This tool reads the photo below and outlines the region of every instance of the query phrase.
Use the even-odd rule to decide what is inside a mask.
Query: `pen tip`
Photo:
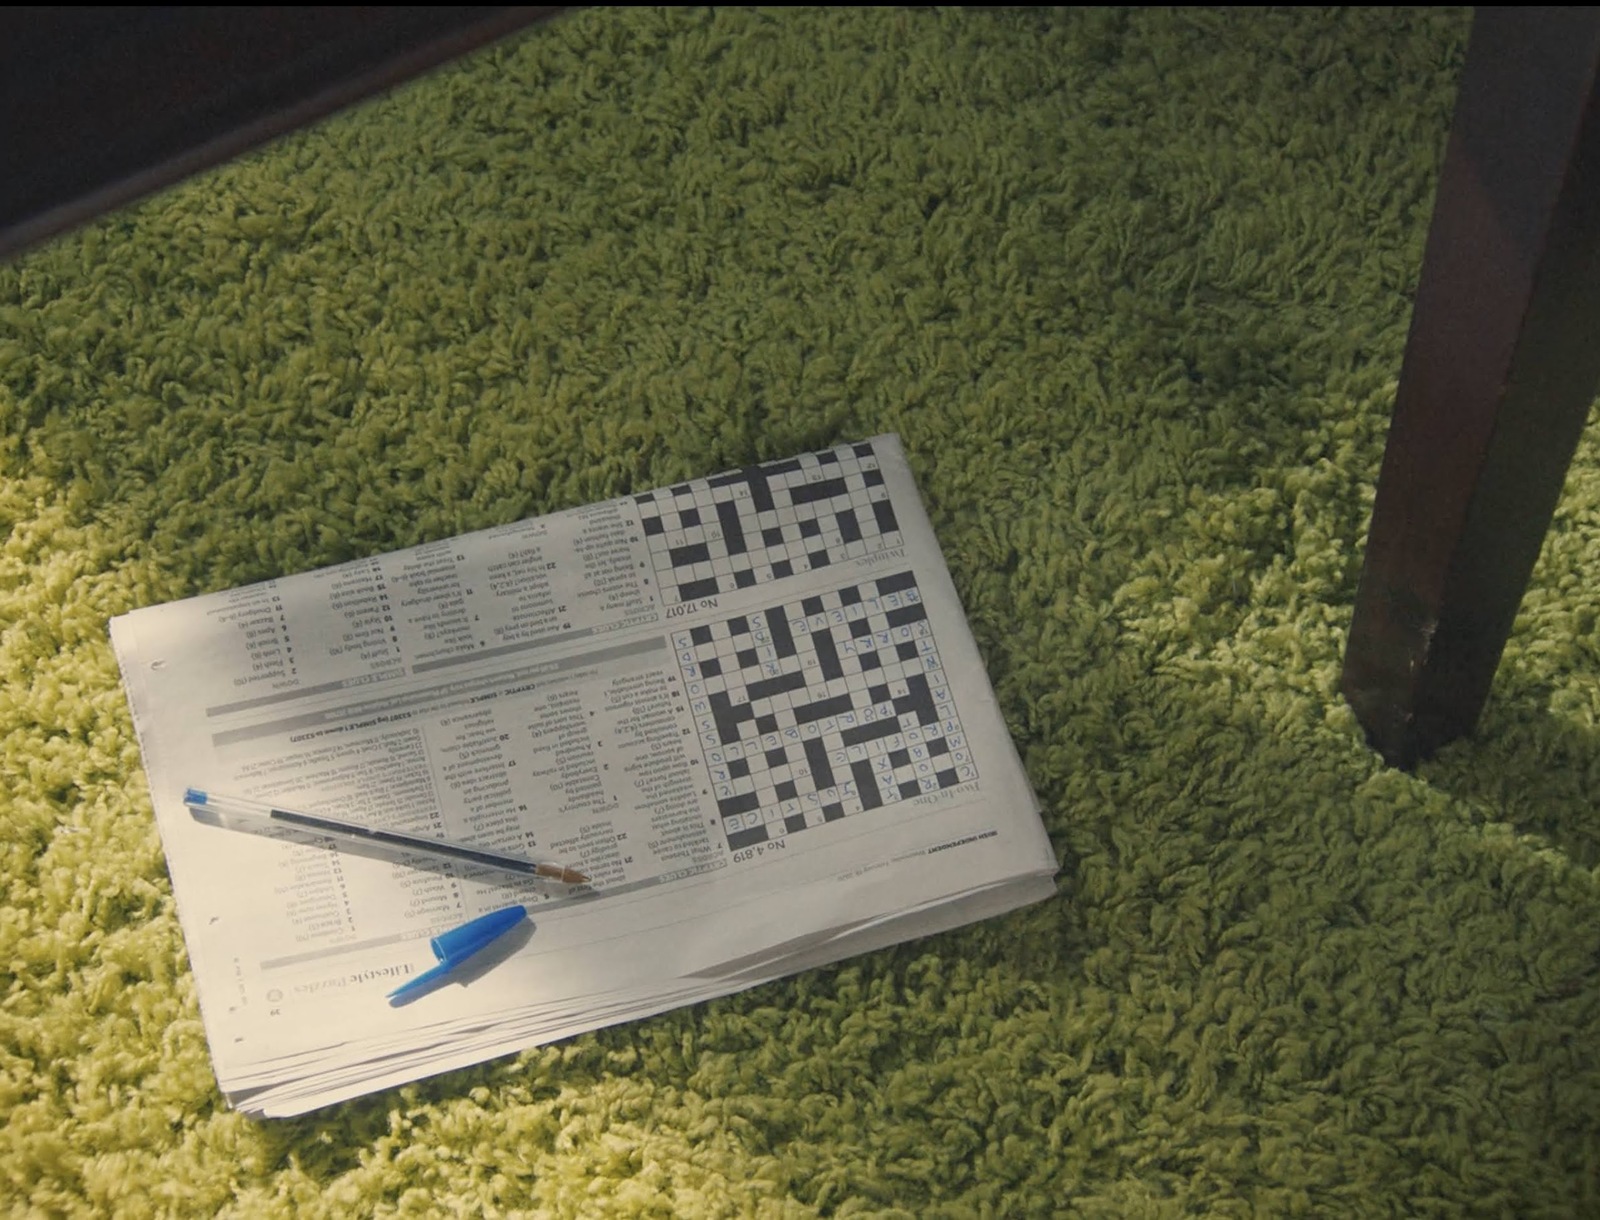
[[[566,884],[577,885],[587,884],[589,880],[588,876],[580,871],[571,867],[557,864],[540,864],[536,870],[537,875],[559,881]]]

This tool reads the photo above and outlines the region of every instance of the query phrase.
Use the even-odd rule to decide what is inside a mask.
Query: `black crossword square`
[[[807,597],[802,602],[802,610],[807,617],[819,615],[823,613],[823,603],[821,597]]]
[[[901,661],[911,661],[915,659],[917,655],[917,647],[915,643],[911,642],[902,642],[896,645],[897,655]]]
[[[841,604],[846,606],[859,604],[861,601],[861,594],[858,587],[854,586],[850,586],[839,591],[839,596]]]
[[[861,671],[866,672],[879,669],[882,663],[879,655],[875,652],[868,652],[860,655],[858,659]]]
[[[808,556],[808,559],[813,569],[828,566],[830,562],[828,554],[825,550],[819,550],[811,552]]]
[[[709,658],[702,663],[702,674],[707,677],[712,677],[719,676],[722,672],[722,668],[720,660],[716,658]]]
[[[902,799],[910,799],[920,794],[920,786],[915,780],[902,783],[899,788],[899,792]]]
[[[749,632],[748,619],[744,616],[737,616],[728,621],[730,635],[745,634]]]
[[[791,781],[782,781],[775,786],[775,797],[780,801],[787,801],[796,799],[797,791],[795,783]],[[803,828],[803,818],[802,825],[798,828]],[[795,826],[789,829],[797,829]]]
[[[864,481],[866,486],[883,486],[884,478],[882,471],[878,469],[872,469],[864,472]]]
[[[907,766],[910,762],[910,756],[908,751],[904,749],[892,751],[889,755],[889,760],[891,767],[898,768]]]
[[[804,816],[798,814],[789,816],[785,820],[785,826],[787,831],[792,832],[798,832],[806,829],[806,824]]]
[[[659,517],[644,518],[643,526],[646,536],[652,536],[663,535],[665,531],[663,520]]]
[[[710,627],[702,625],[692,628],[691,633],[691,638],[694,644],[699,645],[704,645],[712,643],[712,633]]]
[[[747,649],[745,650],[740,650],[736,655],[737,664],[742,668],[750,668],[758,666],[757,654],[755,649]]]
[[[775,579],[781,579],[793,575],[793,567],[790,561],[785,560],[775,563],[772,567],[772,574]]]
[[[858,457],[863,458],[868,458],[874,456],[874,452],[870,442],[857,443],[852,446],[854,454]]]
[[[756,844],[768,841],[767,831],[764,825],[759,826],[728,834],[727,842],[731,850],[738,850]]]
[[[928,743],[929,754],[936,757],[944,755],[948,753],[950,748],[947,739],[940,737]]]
[[[730,776],[737,778],[747,778],[750,774],[750,765],[747,759],[740,758],[731,760],[728,765]]]
[[[954,769],[937,772],[937,779],[940,789],[955,786],[959,781],[959,777]]]
[[[753,571],[747,570],[736,571],[734,575],[736,587],[741,588],[747,588],[752,587],[757,583],[757,579]]]
[[[888,701],[890,697],[890,689],[887,683],[868,687],[868,698],[871,703],[875,704]]]
[[[768,767],[774,768],[786,765],[788,761],[786,753],[782,747],[766,751],[765,758]]]
[[[690,528],[702,524],[698,508],[688,508],[680,511],[680,524],[682,528]]]
[[[802,538],[815,537],[820,537],[821,533],[821,527],[817,520],[813,519],[808,519],[800,522],[800,534]]]
[[[823,813],[825,821],[834,821],[844,818],[844,811],[842,803],[829,803],[823,807]]]
[[[837,465],[839,461],[839,455],[832,451],[825,451],[816,455],[819,464],[832,465]]]
[[[756,730],[758,735],[765,735],[777,732],[778,725],[776,717],[772,715],[763,715],[756,718]]]
[[[762,537],[764,545],[771,547],[779,546],[783,544],[783,532],[780,526],[777,528],[767,528],[762,531]]]
[[[874,632],[870,620],[863,618],[855,621],[851,626],[851,633],[852,637],[857,639],[869,636]]]
[[[908,570],[887,576],[878,578],[875,582],[879,594],[885,596],[895,593],[905,591],[916,587],[914,574]]]
[[[688,484],[674,485],[670,490],[676,496],[692,496],[693,492],[693,488]]]

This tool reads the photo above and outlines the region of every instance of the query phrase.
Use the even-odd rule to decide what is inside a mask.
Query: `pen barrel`
[[[588,878],[581,871],[559,864],[537,861],[527,857],[455,841],[355,823],[329,815],[305,813],[246,798],[226,797],[191,788],[185,794],[185,804],[196,814],[244,821],[264,829],[287,826],[309,834],[344,839],[351,842],[376,845],[395,851],[411,852],[576,885],[587,884]]]

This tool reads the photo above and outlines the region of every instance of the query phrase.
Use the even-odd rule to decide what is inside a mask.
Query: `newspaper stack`
[[[133,612],[112,622],[220,1086],[232,1105],[255,1114],[290,1115],[527,1047],[667,1010],[1016,908],[1054,893],[1055,859],[896,437],[885,436],[277,580]],[[590,879],[579,887],[405,852],[354,852],[313,834],[250,834],[196,820],[183,801],[190,787],[562,863]],[[522,934],[417,1003],[391,1007],[384,995],[431,965],[430,937],[510,903],[528,908]]]

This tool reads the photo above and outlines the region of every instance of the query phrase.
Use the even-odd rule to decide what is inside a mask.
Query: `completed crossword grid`
[[[663,599],[671,605],[817,570],[900,542],[899,526],[871,443],[861,443],[750,467],[635,497]]]
[[[913,573],[904,572],[676,633],[674,639],[729,846],[735,850],[978,778]]]

